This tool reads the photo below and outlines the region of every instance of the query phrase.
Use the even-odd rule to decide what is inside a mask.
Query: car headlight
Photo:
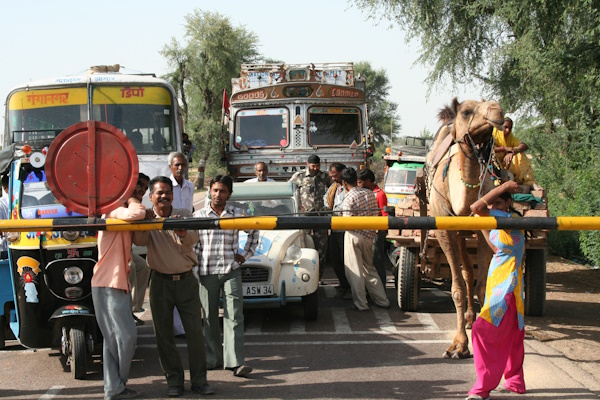
[[[63,238],[67,240],[72,242],[78,239],[80,235],[80,232],[78,231],[64,231],[61,233]]]
[[[301,248],[296,245],[292,245],[287,248],[285,259],[284,257],[283,262],[287,262],[295,264],[296,263],[300,260],[302,256],[302,252]]]
[[[64,269],[64,278],[66,282],[72,285],[75,285],[79,283],[83,280],[83,272],[80,267],[74,266],[72,266]]]

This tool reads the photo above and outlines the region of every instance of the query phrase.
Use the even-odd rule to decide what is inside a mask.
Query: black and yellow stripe
[[[86,218],[71,218],[28,220],[0,220],[0,232],[39,231],[80,231],[89,230],[126,231],[164,230],[221,229],[226,230],[239,229],[279,230],[292,229],[377,230],[399,229],[456,230],[508,229],[532,230],[537,229],[560,230],[600,230],[600,217],[571,216],[555,217],[531,217],[521,218],[499,217],[352,217],[326,216],[288,216],[266,217],[250,217],[217,219],[197,218],[165,218],[130,222],[114,219]]]

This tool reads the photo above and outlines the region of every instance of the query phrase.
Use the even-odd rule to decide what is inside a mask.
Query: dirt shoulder
[[[546,312],[543,317],[526,317],[526,336],[542,342],[561,353],[595,376],[600,377],[600,269],[594,269],[557,257],[549,257],[547,261],[547,281]]]

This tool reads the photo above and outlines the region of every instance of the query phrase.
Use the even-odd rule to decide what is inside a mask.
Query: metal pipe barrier
[[[85,230],[130,231],[213,229],[232,230],[236,229],[245,230],[251,229],[266,230],[305,229],[363,230],[413,229],[442,230],[485,230],[489,229],[554,230],[600,230],[600,216],[524,217],[525,218],[456,216],[448,217],[386,217],[380,216],[370,217],[308,216],[287,216],[265,217],[249,217],[216,219],[198,218],[164,218],[131,222],[115,219],[87,218],[71,218],[28,220],[0,220],[0,232],[45,231],[81,231]]]

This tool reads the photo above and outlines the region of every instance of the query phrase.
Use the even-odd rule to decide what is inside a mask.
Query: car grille
[[[242,283],[246,283],[269,282],[270,272],[270,268],[264,267],[249,266],[245,266],[241,268]]]

